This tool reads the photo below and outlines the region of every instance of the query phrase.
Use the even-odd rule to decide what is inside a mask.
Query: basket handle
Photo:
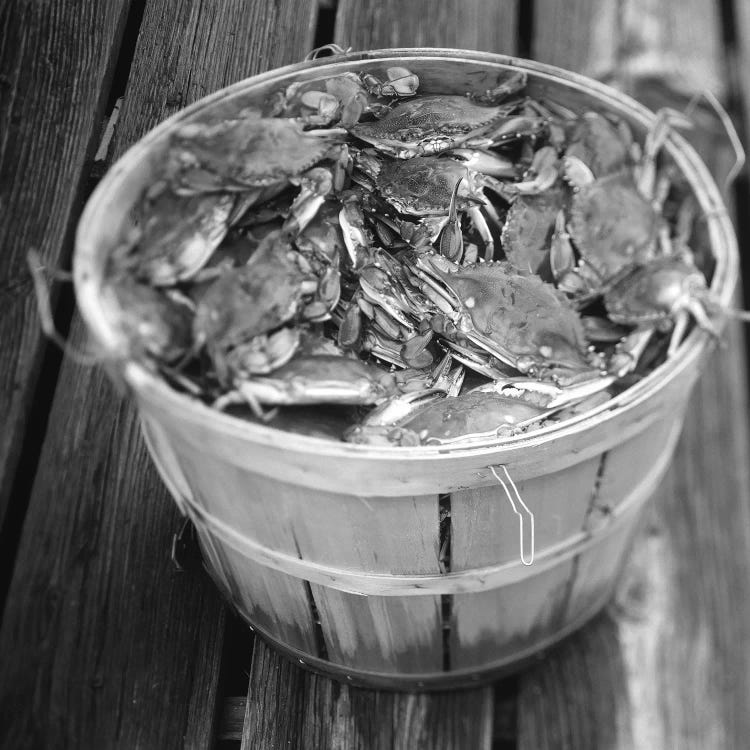
[[[523,501],[516,485],[509,473],[506,465],[489,466],[491,472],[503,489],[514,513],[519,517],[519,551],[520,559],[523,565],[529,566],[533,564],[535,549],[535,537],[534,514]],[[502,479],[496,468],[501,469],[506,478]],[[528,528],[528,543],[526,539],[525,528]],[[528,518],[528,527],[525,523],[525,518]]]
[[[333,55],[344,55],[353,52],[353,47],[344,48],[337,44],[333,43],[329,43],[316,48],[312,50],[304,57],[304,61],[311,61],[316,59],[324,52],[329,52]]]

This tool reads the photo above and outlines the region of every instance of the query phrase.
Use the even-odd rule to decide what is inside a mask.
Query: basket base
[[[551,635],[537,640],[531,646],[520,650],[511,657],[491,662],[479,669],[474,668],[435,673],[395,674],[352,669],[307,654],[277,640],[255,625],[242,609],[233,603],[233,607],[246,624],[272,648],[295,665],[309,671],[338,681],[345,684],[363,688],[375,688],[406,692],[450,690],[482,686],[501,678],[514,674],[545,658],[545,652],[591,620],[608,604],[614,594],[614,585],[594,605]]]

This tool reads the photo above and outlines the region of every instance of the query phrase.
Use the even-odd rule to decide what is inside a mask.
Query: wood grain
[[[415,750],[423,748],[433,750],[489,750],[492,737],[492,695],[490,690],[410,694],[353,688],[299,669],[274,653],[259,639],[254,650],[242,745],[242,750],[316,750],[320,748],[335,750]]]
[[[0,248],[0,448],[0,529],[6,514],[46,342],[39,327],[31,281],[26,267],[26,253],[31,246],[38,250],[45,263],[53,267],[67,263],[70,255],[72,231],[80,206],[90,161],[94,154],[130,0],[117,0],[102,7],[94,0],[78,3],[35,3],[13,0],[0,5]]]
[[[530,576],[519,583],[476,594],[459,594],[453,597],[450,638],[452,667],[479,667],[483,664],[511,658],[513,653],[532,645],[535,638],[543,638],[558,628],[566,603],[566,584],[573,571],[571,559],[542,575]],[[501,487],[497,484],[488,487],[453,493],[451,497],[451,571],[466,570],[493,563],[516,561],[520,559],[519,521]],[[535,517],[535,551],[538,556],[552,546],[581,531],[590,504],[600,459],[596,457],[574,465],[566,470],[519,482],[517,486],[520,495]],[[526,549],[523,554],[528,558],[530,550]]]
[[[716,33],[720,18],[720,3],[691,0],[684,2],[656,0],[570,0],[564,3],[557,0],[534,0],[534,35],[532,53],[535,59],[577,71],[625,88],[636,78],[647,78],[662,81],[672,90],[691,96],[698,91],[709,90],[721,98],[726,92],[727,77],[723,67],[721,35]]]
[[[460,4],[449,0],[385,0],[381,2],[369,2],[365,0],[339,0],[334,37],[334,41],[344,47],[352,46],[356,50],[396,47],[446,47],[490,51],[513,55],[517,49],[517,23],[518,5],[516,0],[463,0]]]
[[[611,748],[728,748],[744,746],[748,733],[746,703],[750,666],[745,646],[750,629],[749,590],[750,545],[747,398],[744,347],[739,329],[731,325],[724,344],[711,359],[693,395],[671,470],[656,494],[644,533],[638,536],[614,603],[606,614],[550,654],[545,662],[522,676],[518,718],[520,750]],[[690,3],[690,11],[681,3],[619,3],[620,16],[609,15],[604,3],[572,2],[574,25],[559,11],[551,24],[536,16],[535,55],[557,64],[605,75],[616,70],[601,64],[601,50],[608,50],[630,91],[650,105],[684,107],[688,94],[707,85],[722,94],[722,71],[717,3]],[[715,119],[698,112],[695,145],[720,182],[734,161]],[[589,49],[573,44],[588,37],[598,38]],[[638,78],[648,72],[664,76],[660,82]],[[548,0],[536,0],[535,9],[555,6]],[[680,77],[671,75],[677,65]]]
[[[207,747],[211,739],[224,616],[217,593],[195,578],[176,574],[169,559],[170,539],[177,525],[177,512],[146,457],[132,406],[114,391],[100,369],[84,370],[70,362],[64,362],[34,487],[0,638],[4,676],[0,744],[4,747]],[[117,155],[156,122],[199,95],[249,74],[260,67],[290,62],[312,44],[313,3],[277,3],[270,14],[260,2],[197,3],[175,0],[146,6],[114,147]],[[82,325],[75,321],[72,338],[77,347],[84,344]],[[50,40],[61,31],[54,25],[44,33]]]

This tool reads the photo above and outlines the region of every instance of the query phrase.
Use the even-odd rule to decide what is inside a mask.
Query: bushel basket
[[[669,464],[692,387],[713,343],[707,334],[695,327],[673,357],[604,406],[564,422],[517,436],[464,447],[372,447],[308,437],[237,419],[174,390],[138,362],[122,356],[124,341],[101,298],[106,262],[132,206],[154,178],[170,134],[178,125],[216,110],[229,117],[294,81],[352,70],[380,74],[390,66],[403,66],[420,76],[420,93],[460,93],[489,89],[508,71],[526,70],[530,94],[551,98],[573,109],[609,112],[629,122],[640,141],[655,116],[630,98],[595,81],[553,67],[499,55],[455,50],[403,49],[353,54],[298,64],[253,77],[214,94],[173,116],[129,150],[102,180],[88,204],[78,229],[74,271],[80,309],[95,340],[108,353],[112,377],[126,384],[137,403],[151,456],[183,513],[193,519],[209,571],[240,614],[258,633],[300,663],[359,684],[395,687],[440,687],[468,683],[510,668],[579,627],[609,600],[644,508]],[[737,273],[737,253],[732,229],[718,191],[701,159],[679,135],[671,134],[663,150],[692,186],[705,222],[715,264],[710,289],[720,303],[729,304]]]

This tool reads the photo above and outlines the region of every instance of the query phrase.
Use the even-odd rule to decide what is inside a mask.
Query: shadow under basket
[[[351,54],[289,66],[242,81],[185,109],[148,134],[117,162],[91,196],[78,229],[74,271],[80,309],[94,338],[108,353],[111,376],[127,386],[138,406],[150,454],[181,510],[194,521],[206,562],[215,580],[249,625],[299,663],[356,684],[397,688],[440,688],[472,683],[514,668],[575,629],[602,608],[611,595],[646,504],[669,464],[692,388],[712,342],[696,327],[667,362],[602,407],[567,421],[523,435],[464,447],[367,447],[293,434],[234,418],[176,391],[127,354],[127,343],[101,298],[107,260],[139,195],[154,180],[171,131],[189,120],[230,116],[298,80],[362,69],[383,77],[388,66],[403,65],[419,75],[422,93],[461,93],[491,88],[511,71],[526,70],[530,94],[553,99],[577,110],[593,109],[626,119],[641,140],[655,116],[630,98],[595,81],[550,66],[497,55],[457,50],[407,49]],[[712,292],[719,303],[729,304],[737,273],[737,245],[719,193],[702,161],[680,135],[669,135],[665,154],[686,177],[706,218],[708,250],[713,258]],[[511,502],[500,481],[511,476],[529,513]]]

